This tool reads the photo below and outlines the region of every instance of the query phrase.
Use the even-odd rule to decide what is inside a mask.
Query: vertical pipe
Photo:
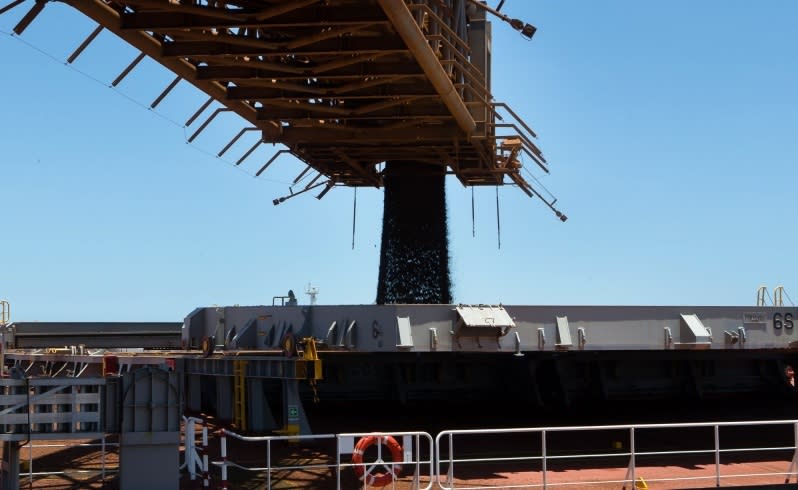
[[[794,451],[793,460],[790,467],[791,471],[795,472],[796,468],[796,462],[798,462],[798,423],[794,423]],[[785,483],[789,483],[790,476],[792,475],[788,474]],[[798,477],[796,479],[798,482]]]
[[[29,456],[29,481],[32,489],[33,483],[33,470],[32,465],[33,467],[32,446],[32,441],[28,440]]]
[[[630,427],[630,454],[631,452],[630,459],[631,473],[632,487],[634,490],[635,486],[636,477],[635,474],[636,470],[635,465],[636,464],[635,459],[635,431],[634,427]]]
[[[221,470],[222,474],[221,479],[222,489],[227,490],[227,440],[226,433],[225,429],[221,429],[221,446],[222,468]]]
[[[267,488],[270,489],[271,487],[271,471],[272,473],[271,466],[271,439],[267,439],[267,449],[266,453],[267,461]]]
[[[547,488],[547,463],[546,456],[547,452],[546,445],[546,430],[541,431],[542,457],[542,470],[543,486],[544,490]]]
[[[453,485],[454,461],[453,437],[452,432],[449,435],[449,455],[450,457],[448,473],[448,482],[451,487]]]
[[[101,480],[104,486],[105,483],[106,473],[106,437],[104,433],[101,439]]]
[[[209,478],[208,457],[207,450],[208,444],[208,440],[207,421],[203,419],[202,426],[203,424],[202,435],[202,460],[203,482],[204,487],[209,488]]]
[[[382,457],[382,449],[385,438],[381,435],[377,440],[377,461],[384,461]],[[367,468],[365,475],[367,478],[376,467],[376,465],[373,465],[372,468]],[[368,480],[364,478],[364,483]],[[392,468],[390,468],[391,472],[392,474]]]
[[[501,249],[501,235],[500,218],[499,195],[498,185],[496,186],[496,206],[497,228],[497,233],[498,249]]]
[[[354,250],[355,246],[356,219],[357,201],[357,187],[354,187],[354,194],[353,209],[352,232],[352,250]]]
[[[720,486],[720,427],[715,423],[715,486],[718,487]]]
[[[341,460],[340,456],[341,452],[340,441],[340,436],[336,436],[336,490],[341,490]]]
[[[420,488],[420,463],[421,465],[420,456],[420,434],[416,433],[414,443],[415,462],[416,470],[415,469],[414,480],[415,488]]]
[[[474,188],[472,185],[471,190],[471,201],[472,233],[472,237],[475,237],[475,203]]]

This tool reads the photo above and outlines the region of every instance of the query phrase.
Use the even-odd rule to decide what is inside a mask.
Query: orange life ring
[[[363,462],[363,457],[367,448],[375,444],[381,444],[386,446],[389,450],[391,454],[391,462],[385,462],[381,459],[375,462],[375,465],[380,464],[386,468],[386,472],[369,472],[365,477],[365,483],[369,486],[381,487],[390,484],[394,479],[398,477],[402,469],[403,454],[401,445],[391,436],[376,436],[372,435],[361,438],[355,446],[352,457],[352,462],[355,464],[354,469],[360,479],[364,479],[365,469]]]

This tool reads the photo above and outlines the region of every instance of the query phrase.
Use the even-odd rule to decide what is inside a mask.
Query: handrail
[[[520,485],[519,488],[541,487],[545,489],[551,485],[548,479],[547,461],[587,458],[629,458],[625,477],[621,480],[566,482],[557,482],[558,486],[568,485],[620,483],[626,487],[629,483],[634,489],[637,479],[637,458],[643,456],[686,456],[714,454],[714,474],[710,476],[671,476],[667,478],[648,478],[649,482],[714,479],[716,486],[720,487],[722,479],[762,476],[785,476],[788,483],[792,476],[798,478],[798,418],[789,420],[714,422],[587,426],[541,427],[470,430],[449,430],[439,433],[435,439],[436,474],[438,486],[442,489],[447,490],[454,487],[454,464],[475,463],[497,463],[535,461],[540,463],[541,483]],[[463,458],[456,458],[454,451],[455,436],[464,436],[526,434],[540,433],[540,455]],[[629,447],[627,451],[613,453],[557,454],[551,455],[547,449],[547,441],[552,433],[595,431],[614,431],[622,430],[629,431]],[[635,450],[636,431],[647,429],[677,429],[698,427],[713,428],[713,449],[695,449],[677,451],[667,450],[653,450],[639,451]],[[721,427],[735,427],[775,426],[784,425],[793,427],[793,446],[741,447],[721,448],[719,432]],[[789,468],[785,471],[774,471],[767,473],[757,473],[721,475],[720,455],[734,453],[753,453],[769,451],[787,451],[792,449],[793,455]],[[444,441],[448,444],[448,453],[444,454],[442,448]],[[448,464],[448,470],[442,474],[441,463]],[[490,487],[468,486],[472,489]],[[463,488],[461,484],[456,488]]]
[[[246,436],[224,429],[220,430],[221,461],[214,461],[213,465],[221,469],[221,488],[228,488],[228,468],[263,473],[265,488],[271,488],[273,473],[291,471],[335,471],[336,489],[342,488],[342,470],[362,468],[361,486],[368,488],[379,470],[384,475],[393,473],[401,464],[416,468],[408,488],[420,490],[443,489],[480,489],[497,488],[486,483],[482,487],[472,474],[467,482],[455,479],[455,466],[478,465],[500,465],[506,471],[521,473],[523,478],[511,488],[578,487],[582,485],[613,484],[633,489],[638,487],[643,476],[648,483],[712,480],[718,488],[725,482],[732,485],[743,478],[779,477],[779,483],[798,477],[798,419],[780,420],[645,424],[622,424],[595,426],[538,427],[442,431],[434,439],[426,432],[379,432],[306,435]],[[558,446],[556,436],[567,432],[582,433],[588,431],[626,431],[622,439],[624,448],[617,451],[578,449],[573,453],[553,453],[550,448]],[[287,460],[285,465],[276,465],[273,460],[272,441],[296,442],[323,439],[335,443],[335,453],[307,464]],[[757,447],[740,447],[739,441],[723,447],[720,431],[723,427],[788,426],[791,443],[770,441]],[[783,469],[770,465],[765,470],[758,468],[733,474],[722,474],[721,455],[737,455],[749,453],[780,452],[791,451],[790,468]],[[585,461],[584,457],[605,462],[612,457],[620,462],[614,467],[617,474],[598,480],[576,481],[580,476],[570,477],[550,465],[568,460]],[[364,437],[386,437],[404,438],[401,461],[394,452],[390,459],[382,457],[386,450],[378,443],[376,461],[344,461],[342,457],[357,453],[356,439]],[[698,475],[689,472],[670,474],[664,477],[646,474],[647,469],[637,466],[641,458],[649,458],[645,468],[650,467],[651,457],[699,458],[705,473]],[[248,466],[228,459],[228,437],[247,443],[266,443],[266,460],[264,465]],[[672,444],[680,438],[664,442],[664,447],[653,446],[661,432],[691,428],[709,428],[707,443],[678,450]],[[458,457],[454,451],[459,436],[469,436],[469,448],[477,447],[487,452],[490,446],[474,439],[481,436],[497,436],[498,444],[505,448],[497,454],[482,456]],[[510,453],[512,446],[505,446],[511,434],[520,435],[527,434],[534,435],[529,440],[539,448],[532,451],[526,446],[518,453]],[[534,464],[534,468],[527,470],[517,467],[522,463]],[[406,475],[401,481],[402,489],[408,483]],[[709,460],[714,453],[714,469]],[[701,443],[693,436],[690,443]],[[637,444],[642,438],[644,447]]]
[[[212,461],[213,465],[221,469],[221,489],[228,489],[228,468],[235,468],[250,472],[266,472],[265,488],[271,488],[272,479],[272,473],[276,471],[317,469],[326,469],[335,471],[337,476],[337,489],[341,489],[341,470],[350,467],[365,467],[366,476],[376,467],[382,465],[393,467],[397,465],[408,464],[415,464],[414,483],[414,488],[421,490],[430,490],[436,480],[433,470],[433,462],[432,457],[434,453],[433,438],[426,432],[355,433],[273,436],[245,436],[223,428],[219,432],[221,439],[220,443],[221,461]],[[410,437],[412,442],[410,453],[417,455],[407,460],[408,448],[405,448],[405,454],[404,461],[384,462],[380,457],[376,463],[342,463],[341,454],[348,454],[344,449],[345,441],[349,440],[351,445],[354,439],[368,436],[381,436]],[[319,440],[334,440],[336,444],[336,453],[335,460],[328,463],[324,462],[311,464],[278,466],[272,460],[272,442],[285,441],[293,443],[300,441]],[[244,442],[266,442],[266,466],[244,466],[228,459],[228,437]],[[420,487],[420,473],[422,465],[429,467],[429,481],[425,487]],[[429,456],[425,459],[421,459],[422,448]],[[423,437],[429,445],[423,449],[421,443]]]
[[[99,443],[89,442],[80,443],[76,442],[50,443],[41,444],[36,441],[29,440],[19,448],[28,448],[27,471],[20,472],[20,481],[25,474],[28,478],[31,488],[34,483],[34,477],[47,477],[80,474],[99,474],[102,485],[106,484],[107,473],[119,473],[119,465],[112,465],[109,467],[106,456],[108,452],[108,447],[116,447],[119,452],[120,443],[107,442],[105,433],[103,434]],[[34,461],[33,452],[34,448],[87,448],[100,447],[100,468],[72,468],[68,471],[64,470],[58,471],[34,471]]]
[[[186,469],[191,479],[193,482],[200,473],[203,480],[203,486],[207,488],[210,482],[208,468],[208,429],[206,420],[195,417],[191,417],[183,416],[184,438],[184,449],[185,458],[183,463],[179,467],[180,470]],[[201,442],[199,447],[196,442],[196,434],[195,428],[198,423],[201,427]]]

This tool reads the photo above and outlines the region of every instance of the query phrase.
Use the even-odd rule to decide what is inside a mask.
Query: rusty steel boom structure
[[[67,61],[72,62],[102,29],[106,28],[142,52],[113,83],[118,84],[146,54],[173,72],[176,77],[159,98],[158,103],[181,79],[191,83],[211,98],[216,100],[251,124],[263,136],[258,143],[279,143],[326,179],[325,185],[382,186],[381,164],[388,160],[424,162],[446,168],[465,185],[501,185],[507,180],[532,197],[538,193],[520,173],[521,152],[547,173],[547,162],[533,140],[535,134],[506,104],[494,101],[489,89],[489,48],[486,44],[485,13],[471,0],[62,0],[98,23],[98,27]],[[19,36],[45,7],[46,1],[37,0],[13,30]],[[15,0],[0,9],[0,14],[26,2]],[[553,208],[553,201],[540,197]],[[271,160],[257,172],[265,171]],[[475,12],[467,18],[469,7]]]
[[[264,143],[281,143],[287,147],[274,153],[254,174],[259,177],[281,154],[290,153],[306,165],[293,184],[313,175],[300,191],[273,200],[275,205],[300,194],[317,189],[319,199],[335,186],[386,188],[377,303],[451,303],[444,177],[451,173],[465,186],[510,184],[541,200],[563,221],[568,218],[555,207],[556,199],[532,186],[522,175],[524,155],[542,171],[549,172],[547,162],[533,140],[537,135],[507,104],[495,101],[491,92],[491,26],[487,19],[489,12],[531,39],[537,29],[519,20],[510,18],[479,0],[62,0],[99,24],[66,61],[71,64],[104,28],[112,32],[141,52],[110,84],[116,87],[147,55],[174,73],[175,78],[150,105],[154,109],[183,79],[210,97],[185,123],[191,125],[207,110],[211,113],[187,139],[191,143],[221,112],[235,112],[248,124],[217,154],[221,156],[250,131],[261,134],[252,147],[235,163],[239,165]],[[36,0],[13,30],[19,36],[44,9],[46,1]],[[0,14],[26,2],[15,0],[0,9]],[[222,105],[212,112],[208,109],[214,101]]]

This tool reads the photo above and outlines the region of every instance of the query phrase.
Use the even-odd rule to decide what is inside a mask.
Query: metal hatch
[[[500,305],[496,306],[490,305],[459,305],[455,308],[458,318],[455,332],[455,336],[489,336],[500,337],[506,335],[511,328],[515,327],[514,322],[506,310]]]

